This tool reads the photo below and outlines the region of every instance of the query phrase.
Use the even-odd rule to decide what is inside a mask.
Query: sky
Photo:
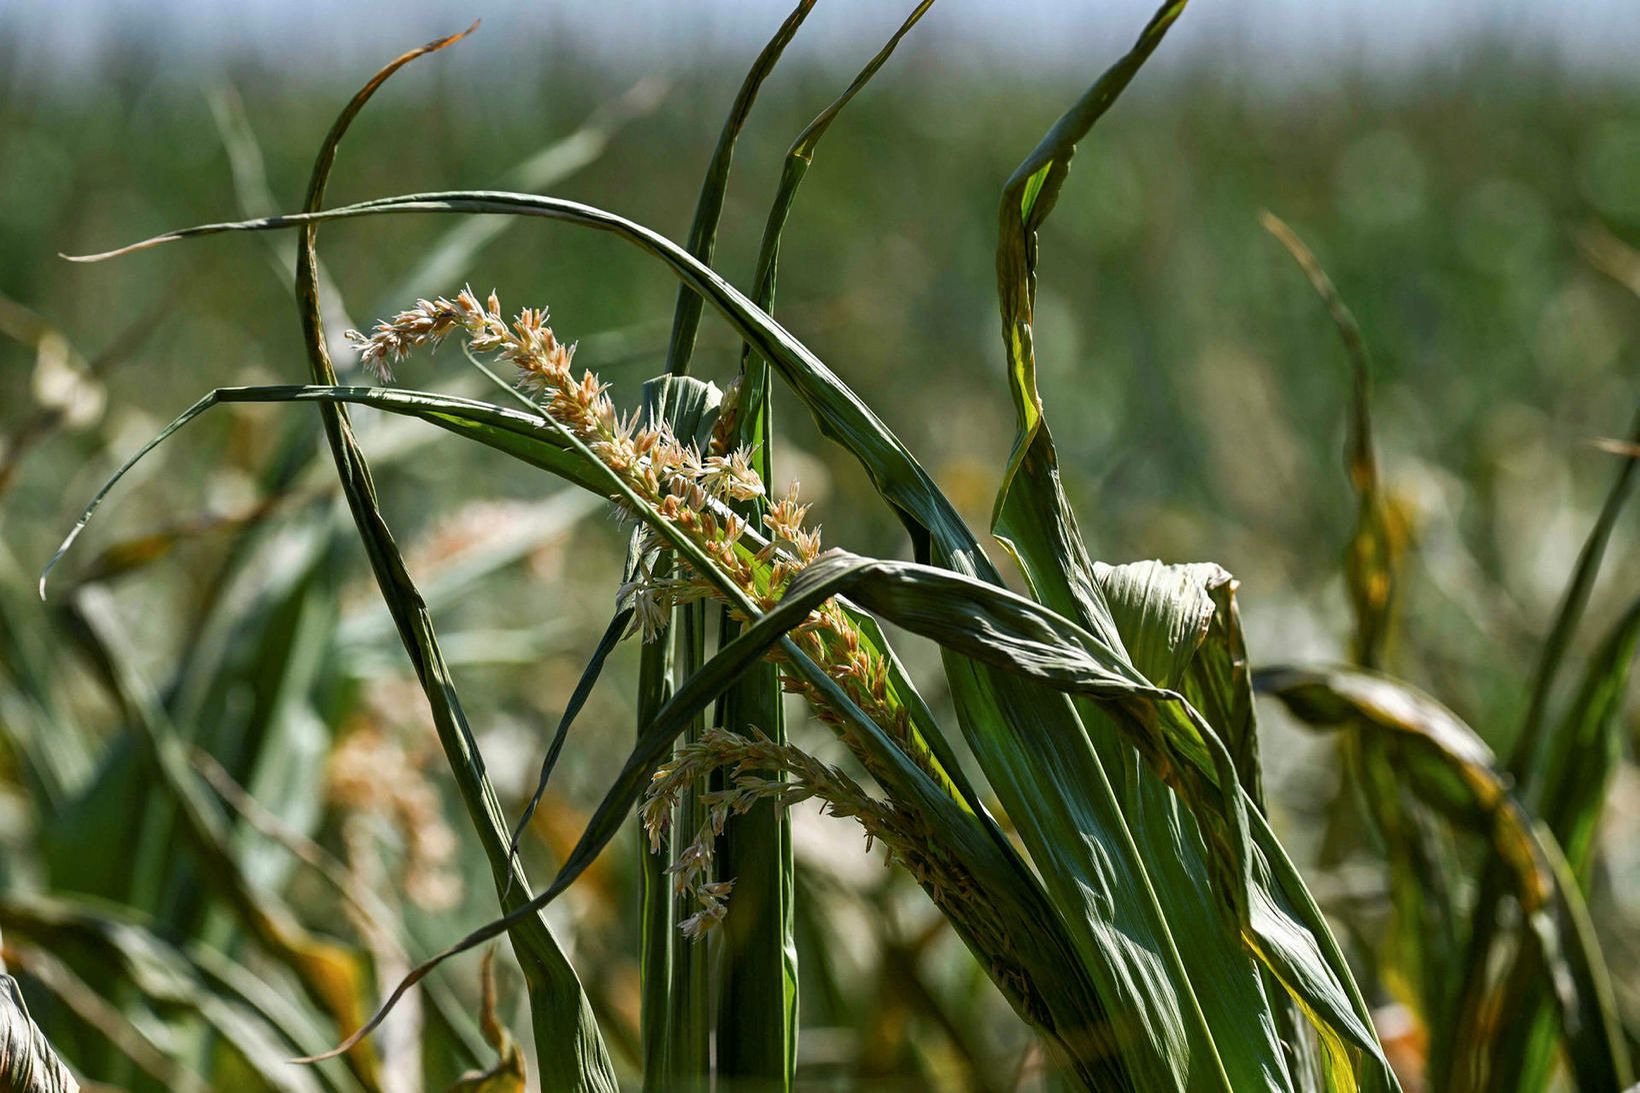
[[[534,57],[570,41],[617,67],[663,67],[693,56],[755,48],[785,14],[794,0],[0,0],[0,36],[19,69],[76,78],[135,40],[180,69],[208,68],[245,52],[279,57],[289,66],[353,66],[484,18],[490,47]],[[1326,74],[1340,64],[1392,72],[1396,66],[1457,57],[1484,40],[1552,57],[1572,70],[1606,75],[1631,73],[1640,50],[1640,0],[1194,0],[1165,50],[1176,64],[1198,63],[1204,55],[1244,62],[1250,72],[1278,79]],[[1102,60],[1129,40],[1149,15],[1156,0],[939,0],[917,34],[957,62],[1023,54],[1046,66],[1086,68],[1090,49]],[[821,0],[793,52],[844,58],[875,47],[911,5],[911,0]]]

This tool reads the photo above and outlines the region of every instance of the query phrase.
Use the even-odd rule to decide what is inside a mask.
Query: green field
[[[1633,457],[1640,327],[1640,86],[1479,48],[1418,72],[1350,72],[1278,88],[1236,70],[1145,72],[1084,140],[1041,237],[1033,322],[1038,382],[1067,496],[1093,559],[1216,562],[1232,573],[1251,666],[1345,664],[1377,668],[1440,699],[1499,757],[1449,769],[1357,726],[1316,736],[1273,699],[1261,699],[1262,777],[1246,784],[1326,915],[1405,1089],[1591,1088],[1590,1041],[1563,1031],[1507,886],[1505,819],[1474,802],[1500,786],[1566,850],[1570,912],[1551,899],[1556,939],[1596,938],[1613,1058],[1640,1046],[1640,799],[1634,763],[1640,700],[1629,681],[1640,589],[1640,525],[1607,499]],[[213,387],[307,382],[290,232],[205,238],[90,266],[62,261],[187,225],[299,210],[319,141],[366,71],[290,77],[248,60],[197,78],[134,55],[84,81],[0,86],[0,939],[35,1020],[81,1079],[132,1088],[274,1088],[285,1057],[326,1049],[352,1029],[318,982],[346,966],[355,1027],[409,965],[495,917],[485,857],[346,508],[314,408],[236,403],[209,411],[127,476],[38,600],[36,577],[103,482],[166,423]],[[1084,75],[948,67],[913,38],[827,132],[781,240],[776,317],[905,441],[1016,593],[1031,590],[987,532],[1016,428],[997,304],[998,199],[1011,172],[1126,42],[1099,43]],[[537,468],[400,416],[353,408],[385,517],[424,592],[509,827],[614,604],[630,527]],[[712,148],[749,57],[710,57],[670,82],[621,78],[564,49],[548,72],[452,79],[438,56],[408,67],[371,102],[342,146],[327,204],[446,189],[525,190],[602,206],[684,244]],[[799,1088],[1008,1089],[1071,1081],[993,983],[962,918],[811,803],[793,808]],[[342,384],[370,384],[339,336],[432,296],[495,288],[508,310],[538,306],[624,409],[665,369],[677,283],[662,264],[611,237],[552,222],[404,216],[326,226],[321,297]],[[659,932],[644,916],[637,825],[629,823],[546,918],[580,978],[615,1075],[634,1088],[701,1088],[712,1042],[724,1090],[769,1012],[730,1013],[721,958],[670,940],[671,1002],[656,1010],[639,979]],[[566,858],[631,749],[651,657],[637,638],[615,647],[520,847],[537,890]],[[446,963],[389,1023],[373,1060],[300,1072],[308,1088],[441,1088],[497,1057],[480,1012],[478,960]],[[711,265],[748,293],[785,149],[864,57],[777,68],[740,138]],[[772,494],[797,477],[827,544],[872,558],[912,560],[913,546],[878,484],[775,383]],[[1052,866],[968,725],[976,714],[914,622],[873,606],[929,707],[982,798],[1061,907]],[[1325,267],[1370,351],[1371,427],[1381,479],[1360,499],[1346,470],[1353,364],[1315,290],[1259,217],[1267,209],[1292,226]],[[1524,969],[1498,995],[1526,1009],[1443,1039],[1463,985],[1472,903],[1492,899]],[[532,1084],[570,1079],[532,1046],[553,1027],[504,945],[496,962],[500,1021],[524,1042]],[[790,740],[893,801],[897,792],[845,731],[836,739],[787,696]],[[395,365],[397,385],[509,403],[450,346]],[[726,386],[739,368],[741,337],[708,309],[689,374]],[[1617,513],[1580,620],[1561,604],[1603,505]],[[1476,1076],[1452,1060],[1508,1028],[1528,1056]],[[1203,800],[1163,788],[1128,747],[1133,794],[1174,792],[1216,844]],[[1529,711],[1544,648],[1568,650],[1544,712]],[[1344,554],[1376,533],[1392,554],[1349,577]],[[1585,1007],[1593,996],[1573,955],[1547,961]],[[1510,772],[1522,725],[1537,718],[1548,743]],[[716,604],[677,608],[678,623],[718,634]],[[228,964],[273,988],[234,996],[217,973]],[[1360,606],[1373,575],[1395,578],[1392,603]],[[1169,1085],[1117,1050],[1135,1088]],[[1273,972],[1248,960],[1250,982],[1277,998]],[[226,774],[263,804],[239,809]],[[650,1052],[673,1044],[668,1085]],[[456,50],[483,54],[489,27]]]

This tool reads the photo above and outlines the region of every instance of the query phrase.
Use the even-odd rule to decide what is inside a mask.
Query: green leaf
[[[1562,846],[1571,872],[1585,891],[1592,870],[1594,835],[1621,753],[1621,708],[1640,637],[1640,603],[1637,599],[1615,623],[1589,663],[1574,702],[1549,743],[1546,772],[1536,784],[1531,806]],[[1554,1017],[1541,962],[1531,949],[1517,949],[1507,972],[1491,1067],[1503,1083],[1519,1088],[1533,1088],[1547,1080],[1552,1058]]]
[[[853,454],[906,526],[919,553],[926,554],[930,541],[940,542],[949,563],[996,578],[972,534],[920,464],[867,405],[803,345],[722,278],[666,238],[625,218],[584,204],[536,195],[459,191],[387,198],[328,210],[186,229],[79,261],[96,261],[186,238],[230,231],[282,230],[337,219],[404,213],[462,214],[495,213],[540,216],[614,234],[668,265],[675,275],[708,300],[741,337],[773,365],[815,417],[821,432]]]
[[[1167,1012],[1179,1003],[1172,987],[1111,970],[1110,961],[1170,959],[1168,944],[1146,937],[1139,951],[1127,949],[1119,931],[1102,943],[1092,935],[1104,901],[1135,917],[1122,928],[1144,922],[1143,934],[1166,929],[1157,910],[1131,906],[1136,889],[1127,879],[1102,876],[1101,856],[1114,848],[1131,861],[1138,860],[1129,835],[1120,831],[1098,851],[1088,840],[1092,816],[1074,814],[1091,785],[1112,814],[1104,829],[1115,832],[1114,798],[1092,766],[1093,755],[1066,699],[1044,698],[1037,688],[1018,689],[1003,679],[1008,669],[958,660],[947,661],[954,692],[969,710],[962,720],[971,745],[1016,823],[1040,813],[1041,821],[1020,825],[1037,865],[1063,885],[1068,924],[1084,932],[1077,949],[1089,964],[1100,965],[1113,998],[1134,983],[1153,991],[1155,1005],[1120,1004],[1118,1011],[1147,1014]],[[275,229],[323,219],[395,212],[519,212],[559,219],[616,234],[658,258],[717,307],[754,350],[767,358],[816,417],[823,432],[853,453],[906,525],[918,554],[993,582],[999,579],[965,525],[919,464],[874,414],[804,347],[730,286],[680,248],[636,224],[592,207],[555,199],[506,194],[447,193],[385,199],[339,210],[202,228],[158,238],[145,245],[211,231]],[[1254,825],[1257,847],[1245,845],[1246,826],[1238,796],[1222,816],[1231,848],[1226,868],[1238,869],[1243,880],[1267,865],[1280,891],[1261,891],[1248,901],[1256,947],[1264,958],[1280,966],[1292,990],[1321,992],[1308,1000],[1321,1021],[1340,1025],[1339,1052],[1346,1041],[1376,1057],[1376,1049],[1341,960],[1313,903],[1267,831]],[[1175,1083],[1172,1067],[1184,1065],[1178,1052],[1162,1045],[1184,1027],[1181,1022],[1137,1051],[1166,1051],[1173,1059],[1153,1072],[1162,1083]],[[1176,724],[1179,740],[1202,739],[1196,730]],[[1225,751],[1223,768],[1232,783],[1235,774]],[[995,697],[999,687],[1011,693],[1000,704]]]
[[[745,975],[727,977],[720,1004],[719,1049],[726,1073],[766,1074],[772,1071],[772,1059],[751,1060],[744,1066],[736,1062],[742,1043],[740,1015],[783,1011],[787,1028],[787,1084],[794,1061],[796,1014],[796,957],[790,901],[793,879],[788,822],[783,815],[769,816],[773,806],[763,804],[732,831],[721,850],[726,875],[758,878],[763,894],[749,892],[745,879],[739,880],[724,931],[733,950],[761,952],[761,960],[746,969]],[[781,239],[799,189],[822,137],[845,106],[864,88],[934,1],[922,0],[840,96],[807,125],[788,150],[761,241],[753,280],[752,299],[767,313],[773,315]],[[753,448],[753,465],[765,483],[774,481],[770,366],[746,343],[742,348],[737,428],[739,444]],[[730,728],[754,723],[779,743],[786,740],[781,694],[772,664],[751,668],[724,698],[724,721]],[[942,750],[937,760],[946,772],[961,772],[928,715],[915,718],[914,735]],[[877,652],[886,653],[897,690],[903,695],[915,693],[880,634],[873,635]],[[780,950],[755,923],[771,924],[775,916],[761,909],[767,906],[782,906]],[[784,981],[786,996],[782,1001],[766,997],[777,976]],[[731,641],[738,628],[724,615],[721,640]],[[763,506],[756,502],[747,513],[756,525]],[[776,882],[785,890],[779,895],[767,890]],[[975,801],[971,791],[963,792],[964,800]],[[748,831],[755,822],[762,831]]]
[[[641,1013],[646,1049],[645,1088],[705,1091],[712,1079],[713,1012],[711,1007],[712,973],[707,946],[643,937],[644,952],[669,956],[665,968],[646,969],[647,974],[664,977],[667,990],[643,998],[649,1007]],[[717,420],[722,394],[714,385],[683,375],[667,374],[644,384],[641,419],[648,426],[666,425],[678,440],[706,452]],[[676,676],[697,671],[705,659],[705,605],[696,603],[671,612],[665,639],[644,647],[638,675],[646,690],[655,685],[667,690]],[[682,893],[675,892],[663,871],[670,858],[645,864],[644,927],[671,931],[688,914]],[[684,795],[672,828],[692,834],[707,818],[699,797],[705,786],[692,786]],[[704,715],[696,715],[686,729],[686,742],[697,742],[705,726]],[[629,579],[641,559],[635,557],[643,542],[635,533],[628,560]],[[648,712],[654,697],[647,695],[639,717]],[[670,568],[670,559],[655,560],[662,569]],[[663,899],[670,906],[664,915],[658,907]],[[724,974],[736,973],[731,965]]]
[[[344,406],[322,402],[320,412],[342,487],[376,578],[431,707],[438,734],[470,818],[481,839],[503,907],[514,905],[529,888],[516,861],[507,853],[508,839],[496,797],[443,657],[431,619],[378,508],[373,480]],[[536,916],[518,923],[511,936],[515,953],[523,967],[530,1000],[543,1089],[616,1089],[616,1080],[590,1005],[574,971],[543,920]],[[309,224],[303,231],[296,273],[296,296],[314,382],[335,384],[320,312],[316,252],[317,224]],[[460,39],[455,35],[404,54],[378,72],[344,108],[321,147],[303,206],[310,213],[319,209],[340,142],[354,118],[381,85],[402,65]]]
[[[996,266],[1006,361],[1019,430],[993,513],[992,532],[1014,557],[1034,594],[1102,639],[1116,657],[1126,658],[1122,637],[1099,590],[1074,516],[1060,484],[1058,465],[1037,389],[1032,335],[1038,229],[1055,202],[1077,144],[1137,72],[1185,6],[1182,2],[1163,5],[1137,42],[1059,121],[1007,181],[1000,202]],[[1221,924],[1216,934],[1195,930],[1195,953],[1185,954],[1171,924],[1180,921],[1178,904],[1200,906],[1211,886],[1200,863],[1191,864],[1193,834],[1162,848],[1147,845],[1190,823],[1188,814],[1134,754],[1112,717],[1090,703],[1078,703],[1081,728],[1093,750],[1081,763],[1091,771],[1081,777],[1090,809],[1078,823],[1100,832],[1104,840],[1133,846],[1120,887],[1149,902],[1155,948],[1170,955],[1146,1004],[1162,1013],[1178,1006],[1180,1033],[1189,1037],[1185,1056],[1215,1060],[1224,1081],[1286,1086],[1281,1059],[1267,1035],[1263,1015],[1267,1008],[1256,973],[1240,948],[1236,927]],[[1227,1011],[1228,1019],[1247,1023],[1222,1038],[1229,1045],[1266,1045],[1262,1053],[1232,1046],[1228,1057],[1215,1041],[1211,995],[1205,1002],[1187,969],[1206,953],[1214,970],[1197,976],[1211,989],[1236,982],[1238,974],[1217,966],[1225,959],[1245,968],[1238,978],[1252,991]],[[1193,645],[1181,651],[1185,662],[1196,652]]]
[[[1155,772],[1166,772],[1170,784],[1191,807],[1212,850],[1211,902],[1247,899],[1244,940],[1316,1017],[1318,1031],[1331,1040],[1336,1075],[1351,1082],[1358,1066],[1347,1058],[1350,1050],[1366,1053],[1366,1084],[1394,1085],[1378,1048],[1366,1010],[1315,906],[1256,810],[1248,815],[1229,755],[1214,733],[1176,693],[1154,687],[1118,652],[1078,625],[1026,599],[954,574],[905,563],[871,562],[834,552],[827,558],[840,572],[830,578],[860,604],[903,627],[1013,675],[1028,676],[1067,693],[1094,700]]]
[[[1543,734],[1549,702],[1560,669],[1593,590],[1607,546],[1618,519],[1640,475],[1640,460],[1622,460],[1597,519],[1582,547],[1554,624],[1541,652],[1526,719],[1511,755],[1509,770],[1521,785],[1530,789],[1540,769],[1544,745]],[[1637,410],[1630,432],[1631,442],[1640,444],[1640,410]]]
[[[152,693],[131,666],[132,658],[106,593],[91,589],[81,592],[72,609],[76,635],[137,734],[155,777],[154,781],[176,812],[179,833],[196,861],[195,877],[232,910],[235,921],[272,957],[290,970],[314,1004],[330,1015],[339,1028],[352,1027],[361,1018],[360,1005],[369,977],[359,954],[337,943],[314,936],[302,926],[291,909],[271,891],[250,881],[235,856],[225,818],[191,767],[183,745]],[[367,1045],[347,1059],[364,1085],[375,1084],[379,1062]]]
[[[1131,49],[1102,75],[1081,99],[1056,122],[1006,183],[1000,205],[997,274],[1008,373],[1019,429],[993,514],[993,531],[1017,556],[1034,588],[1038,578],[1026,560],[1062,554],[1077,564],[1078,592],[1086,596],[1087,557],[1075,520],[1059,486],[1058,466],[1037,387],[1033,335],[1038,230],[1057,201],[1077,144],[1116,100],[1184,11],[1186,0],[1169,0],[1159,7]],[[1097,602],[1090,597],[1085,609],[1102,626]]]
[[[1507,767],[1523,797],[1536,802],[1544,791],[1542,779],[1557,744],[1547,738],[1548,711],[1559,674],[1595,586],[1605,551],[1620,515],[1640,474],[1640,461],[1625,460],[1619,468],[1595,522],[1583,544],[1553,624],[1541,648],[1526,713]],[[1474,901],[1469,942],[1458,967],[1467,989],[1460,993],[1452,1020],[1461,1027],[1470,1027],[1481,1019],[1479,1009],[1485,1001],[1481,984],[1488,982],[1491,971],[1498,963],[1498,949],[1509,941],[1509,932],[1499,918],[1500,905],[1507,893],[1507,881],[1498,865],[1490,863],[1481,876]],[[1456,1068],[1468,1065],[1458,1044],[1437,1043],[1432,1056],[1432,1072],[1456,1080]],[[1640,414],[1637,410],[1630,436],[1640,443]]]
[[[1628,1052],[1617,1022],[1606,972],[1575,878],[1551,830],[1533,818],[1496,769],[1493,754],[1477,734],[1450,711],[1416,689],[1380,675],[1342,668],[1317,670],[1281,667],[1260,671],[1255,678],[1258,690],[1279,697],[1302,722],[1322,728],[1349,726],[1382,739],[1389,746],[1402,782],[1423,801],[1447,817],[1458,829],[1484,837],[1492,849],[1491,861],[1506,874],[1526,922],[1526,934],[1551,982],[1568,1057],[1581,1090],[1624,1090],[1631,1082]],[[1476,1000],[1470,997],[1458,1012],[1477,1016],[1476,1021],[1447,1031],[1476,1052],[1491,1050]],[[1469,982],[1463,994],[1484,994],[1485,983]]]
[[[1094,582],[1136,667],[1157,685],[1177,690],[1203,713],[1231,754],[1237,781],[1253,806],[1262,812],[1262,789],[1257,776],[1257,736],[1230,575],[1212,563],[1170,566],[1155,561],[1116,566],[1096,565]],[[1278,981],[1262,977],[1255,959],[1241,947],[1237,923],[1221,915],[1192,929],[1174,931],[1192,990],[1199,998],[1228,1069],[1238,1083],[1298,1084],[1298,1076],[1282,1072],[1309,1060],[1297,1052],[1299,1017],[1292,1012]],[[1123,807],[1169,922],[1189,921],[1192,907],[1214,902],[1216,878],[1201,854],[1197,821],[1162,781],[1137,762],[1108,713],[1086,708],[1082,716],[1108,765],[1117,770]],[[1075,604],[1063,589],[1055,589],[1059,602]]]
[[[817,0],[800,0],[757,56],[742,83],[721,130],[698,198],[687,246],[688,253],[706,266],[711,265],[736,143],[762,85],[812,9]],[[680,375],[687,373],[703,309],[701,297],[684,285],[679,288],[667,358],[667,372]]]
[[[1635,599],[1613,625],[1588,664],[1574,701],[1552,738],[1547,767],[1531,799],[1536,812],[1552,830],[1577,874],[1586,877],[1592,860],[1594,831],[1612,778],[1621,759],[1621,707],[1640,640],[1640,599]]]
[[[363,1093],[364,1088],[344,1065],[334,1059],[311,1069],[290,1065],[291,1052],[310,1052],[330,1035],[273,983],[200,942],[176,944],[161,938],[151,920],[105,902],[52,900],[10,893],[0,897],[0,915],[8,934],[57,954],[83,950],[114,984],[130,983],[144,1003],[162,1011],[196,1013],[240,1056],[267,1089],[303,1093],[331,1090],[341,1093]]]
[[[1227,887],[1240,907],[1235,922],[1165,940],[1166,946],[1191,949],[1170,969],[1171,991],[1206,1013],[1196,1026],[1200,1055],[1214,1050],[1236,1084],[1284,1084],[1290,1080],[1267,1015],[1274,1008],[1281,1034],[1294,1039],[1294,1020],[1283,1004],[1267,1001],[1266,988],[1274,988],[1236,948],[1238,928],[1264,934],[1248,942],[1276,977],[1300,996],[1312,1018],[1329,1008],[1344,1037],[1319,1018],[1336,1082],[1356,1081],[1345,1040],[1374,1057],[1372,1081],[1393,1084],[1366,1021],[1365,1010],[1323,921],[1261,821],[1249,829],[1239,794],[1230,794],[1216,835],[1204,827],[1206,857],[1197,852],[1191,816],[1155,776],[1168,762],[1140,743],[1141,764],[1130,747],[1135,737],[1116,724],[1129,713],[1102,711],[1079,702],[1080,717],[1120,800],[1120,814],[1103,822],[1129,828],[1138,847],[1136,866],[1156,902],[1163,933]],[[1008,180],[1000,202],[997,271],[1004,345],[1019,431],[993,514],[993,532],[1017,560],[1034,595],[1100,638],[1113,654],[1126,658],[1125,640],[1100,589],[1065,492],[1037,386],[1033,336],[1038,231],[1057,200],[1077,145],[1141,68],[1185,7],[1181,1],[1162,4],[1135,43],[1053,127]],[[1158,587],[1154,607],[1178,626],[1150,631],[1142,614],[1128,618],[1134,634],[1149,637],[1143,659],[1164,674],[1190,660],[1199,645],[1178,640],[1214,616],[1210,600],[1186,611],[1177,586],[1170,597]],[[1249,705],[1244,696],[1235,702],[1249,713],[1221,732],[1237,751],[1212,758],[1221,786],[1254,779],[1248,792],[1255,807],[1260,803]],[[1267,864],[1284,874],[1287,897],[1259,888]],[[1251,837],[1270,846],[1270,861],[1248,841]],[[1302,995],[1312,990],[1330,999],[1325,1007]],[[1161,722],[1180,720],[1172,706],[1162,708]],[[1194,800],[1195,820],[1212,824]],[[1224,694],[1226,713],[1239,708]]]
[[[1363,799],[1386,856],[1394,918],[1385,942],[1381,973],[1428,1026],[1445,1018],[1460,956],[1455,873],[1450,852],[1418,804],[1397,786],[1397,775],[1381,741],[1349,731],[1341,748],[1348,781],[1367,788]],[[1407,519],[1384,489],[1374,449],[1370,404],[1371,363],[1365,340],[1354,316],[1312,252],[1287,224],[1266,210],[1259,215],[1262,225],[1287,249],[1325,305],[1344,345],[1353,379],[1343,461],[1357,501],[1356,525],[1344,553],[1344,572],[1354,623],[1351,658],[1356,667],[1379,669],[1392,631],[1409,533]],[[1344,827],[1346,797],[1339,798],[1329,818],[1329,840]]]
[[[803,129],[786,153],[778,186],[762,235],[750,294],[757,307],[773,316],[781,241],[798,191],[812,163],[818,144],[840,113],[887,62],[899,44],[932,5],[935,0],[922,0],[844,91]],[[741,383],[742,442],[760,444],[758,455],[766,460],[772,443],[772,420],[769,410],[769,379],[767,362],[754,354],[752,343],[743,344],[740,369]],[[771,481],[766,464],[758,466],[766,481]]]

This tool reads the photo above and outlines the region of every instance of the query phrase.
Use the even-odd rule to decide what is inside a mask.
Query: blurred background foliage
[[[1218,561],[1237,576],[1253,662],[1344,660],[1351,632],[1340,559],[1355,518],[1341,453],[1350,377],[1328,317],[1257,214],[1271,208],[1308,240],[1357,315],[1375,359],[1375,424],[1386,486],[1412,530],[1400,616],[1384,667],[1441,698],[1507,754],[1543,632],[1620,458],[1586,442],[1625,433],[1639,391],[1640,81],[1498,41],[1475,41],[1390,75],[1361,62],[1290,80],[1199,51],[1147,75],[1083,147],[1043,253],[1036,343],[1068,488],[1096,558]],[[0,840],[3,889],[135,899],[139,864],[177,855],[148,825],[152,786],[115,784],[106,756],[131,744],[132,705],[98,664],[99,641],[115,634],[175,725],[409,929],[399,942],[417,956],[488,917],[493,904],[408,669],[353,541],[335,534],[334,487],[311,411],[238,405],[216,412],[144,465],[41,607],[33,578],[94,488],[139,444],[210,386],[298,380],[302,356],[288,282],[294,240],[226,237],[88,268],[58,260],[185,224],[296,207],[318,138],[365,71],[420,38],[381,27],[371,64],[325,71],[246,51],[196,64],[142,40],[71,77],[43,71],[24,37],[0,36],[0,625]],[[974,527],[984,527],[1013,429],[996,330],[994,255],[998,188],[1042,128],[1123,41],[1089,41],[1086,70],[983,62],[913,38],[829,137],[785,236],[780,316],[905,438]],[[706,47],[653,75],[567,42],[510,43],[504,14],[460,50],[396,82],[356,124],[331,191],[334,203],[420,189],[514,185],[519,169],[559,175],[546,192],[596,202],[679,239],[744,56]],[[545,743],[609,611],[623,545],[613,523],[516,464],[360,409],[388,513],[433,604],[504,807],[516,816]],[[1023,1030],[914,886],[867,857],[853,828],[803,813],[798,822],[805,1079],[1006,1089],[1029,1069]],[[335,331],[462,283],[551,308],[555,328],[627,398],[663,365],[672,280],[610,238],[518,222],[437,272],[422,264],[451,226],[431,217],[337,225],[325,246]],[[1264,753],[1273,823],[1357,954],[1373,946],[1387,903],[1364,837],[1337,833],[1341,767],[1333,742],[1295,732],[1271,706]],[[785,146],[867,53],[839,49],[789,62],[763,92],[737,160],[716,264],[744,285]],[[636,837],[553,910],[623,1069],[636,1052]],[[1627,752],[1605,811],[1590,903],[1630,1030],[1640,1028],[1640,784],[1631,758],[1640,703],[1623,706]],[[597,688],[524,850],[537,876],[567,848],[634,731],[627,687]],[[781,403],[780,477],[800,477],[832,544],[879,556],[904,555],[903,535],[887,508],[836,505],[861,473]],[[328,931],[345,900],[228,802],[221,813],[242,871]],[[44,953],[84,958],[11,903],[0,928],[37,1020],[50,1030],[91,1022]],[[44,730],[61,750],[62,793],[100,778],[97,801],[126,810],[124,827],[46,805],[20,751]],[[1604,634],[1640,585],[1633,514],[1618,526],[1584,633]],[[199,893],[173,868],[170,894],[145,894],[160,938],[208,938],[220,892]],[[429,1089],[490,1060],[474,1021],[452,1020],[449,1058],[423,1060]],[[404,367],[403,384],[446,388],[470,382],[454,354]],[[695,371],[724,380],[739,348],[709,319]],[[138,1080],[68,1034],[59,1045],[87,1077]],[[453,1012],[477,1012],[477,966],[442,972]],[[502,1017],[527,1041],[517,973],[500,971]],[[605,678],[630,679],[637,657],[621,648]],[[932,656],[912,669],[939,695]],[[1372,1002],[1395,1000],[1363,970]]]

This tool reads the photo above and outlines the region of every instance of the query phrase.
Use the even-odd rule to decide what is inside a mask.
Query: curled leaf
[[[8,975],[0,974],[0,1086],[10,1093],[78,1093],[80,1086],[31,1017],[16,980]]]

